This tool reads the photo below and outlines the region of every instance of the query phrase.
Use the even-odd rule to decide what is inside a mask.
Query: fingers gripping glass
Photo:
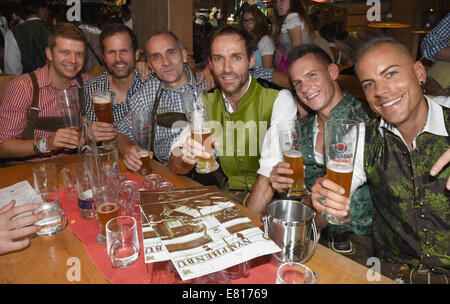
[[[199,157],[196,169],[197,172],[201,174],[205,174],[213,172],[217,170],[219,166],[214,157],[212,142],[211,129],[207,127],[207,123],[209,112],[209,102],[207,92],[208,91],[199,89],[200,90],[189,90],[182,93],[183,102],[187,119],[191,129],[191,138],[204,146],[206,152],[210,154],[210,159]]]

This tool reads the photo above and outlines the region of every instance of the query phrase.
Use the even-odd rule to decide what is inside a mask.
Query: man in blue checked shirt
[[[446,90],[446,94],[450,93],[450,13],[448,13],[440,22],[437,26],[430,31],[425,37],[421,45],[424,57],[435,62],[432,68],[428,72],[428,82],[436,81],[443,90]]]
[[[148,65],[152,73],[141,88],[129,101],[129,114],[117,125],[118,137],[118,149],[126,167],[133,171],[139,170],[142,164],[138,152],[138,147],[133,144],[133,137],[131,127],[131,116],[134,111],[152,111],[155,104],[158,103],[156,112],[158,117],[169,118],[161,125],[158,118],[153,146],[154,158],[164,163],[168,163],[171,146],[183,129],[171,128],[173,122],[185,119],[182,98],[182,92],[196,88],[206,88],[206,80],[199,82],[201,73],[194,74],[186,64],[187,60],[187,53],[176,36],[168,31],[162,31],[154,34],[146,41],[145,48]],[[262,78],[269,81],[276,81],[279,85],[283,85],[284,75],[274,74],[273,69],[258,68],[252,72],[255,78]]]
[[[137,39],[133,31],[122,24],[111,24],[104,28],[100,36],[100,43],[104,61],[108,71],[97,77],[86,81],[84,85],[86,114],[93,124],[92,127],[97,141],[104,141],[114,139],[117,134],[113,124],[98,121],[95,111],[91,94],[97,91],[107,91],[111,92],[111,100],[113,107],[113,116],[115,125],[119,124],[128,112],[130,98],[142,87],[143,83],[141,76],[136,68],[136,62],[139,57],[139,51]]]

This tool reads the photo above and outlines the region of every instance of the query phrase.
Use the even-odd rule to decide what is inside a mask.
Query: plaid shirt
[[[200,73],[197,73],[197,78],[186,65],[185,70],[189,75],[189,82],[184,85],[178,90],[172,90],[167,88],[159,79],[152,75],[146,81],[142,87],[129,101],[129,113],[118,125],[117,131],[126,135],[133,140],[131,117],[133,112],[142,112],[147,111],[152,112],[158,89],[160,84],[162,85],[162,94],[157,113],[174,112],[184,112],[182,100],[182,92],[196,88],[196,82]],[[174,129],[157,126],[154,145],[156,156],[162,161],[167,163],[169,158],[171,145],[177,136],[181,133],[181,129]],[[206,88],[206,82],[203,82],[198,88]]]
[[[134,78],[132,83],[127,93],[127,97],[125,102],[121,102],[115,103],[115,99],[116,95],[111,89],[111,85],[109,79],[110,72],[106,72],[99,76],[90,80],[85,82],[84,86],[85,100],[85,108],[87,117],[89,118],[91,122],[97,121],[98,119],[95,112],[91,95],[94,92],[102,90],[111,92],[111,95],[113,107],[113,114],[114,122],[116,125],[120,123],[124,117],[128,114],[129,108],[129,101],[134,94],[142,87],[141,77],[138,71],[135,68],[134,73]]]
[[[0,100],[0,144],[9,139],[22,139],[26,126],[28,109],[31,107],[32,102],[33,88],[31,79],[28,74],[24,74],[11,81],[5,90]],[[49,68],[46,64],[45,66],[34,71],[36,75],[39,91],[39,113],[38,117],[55,117],[60,116],[60,113],[57,100],[57,96],[60,90],[53,86],[49,76]],[[47,138],[54,133],[36,129],[34,134],[35,138]],[[35,157],[28,159],[31,161],[39,161],[64,155],[61,153],[46,157]],[[73,79],[69,84],[69,87],[79,87],[77,80]],[[84,81],[90,78],[90,76],[82,74]]]
[[[184,112],[184,107],[182,101],[182,92],[196,88],[206,88],[206,79],[198,87],[196,83],[201,73],[194,74],[186,64],[185,69],[189,76],[189,82],[181,87],[179,90],[170,90],[156,77],[152,75],[149,77],[141,88],[129,101],[129,112],[122,121],[118,124],[117,131],[126,135],[133,140],[131,117],[131,113],[145,111],[151,112],[155,101],[158,89],[160,84],[162,85],[162,94],[157,113],[174,112]],[[155,142],[154,147],[157,158],[167,164],[170,154],[170,149],[172,144],[182,131],[182,128],[166,128],[161,126],[157,126],[157,130],[155,136]],[[273,69],[259,67],[249,71],[257,78],[263,78],[271,82]]]
[[[424,38],[421,44],[422,49],[424,57],[433,61],[438,61],[433,57],[444,48],[449,46],[450,32],[450,13],[448,13],[440,22],[437,26],[430,31]]]

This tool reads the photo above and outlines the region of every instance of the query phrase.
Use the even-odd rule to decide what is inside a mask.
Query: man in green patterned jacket
[[[360,81],[369,105],[380,117],[365,125],[365,141],[357,148],[362,151],[356,159],[353,178],[369,184],[375,209],[373,228],[375,254],[381,261],[381,272],[393,278],[412,283],[448,283],[450,268],[450,226],[449,191],[445,187],[450,174],[450,166],[444,167],[439,173],[432,176],[429,172],[440,156],[448,151],[450,144],[450,111],[424,95],[421,86],[426,80],[426,71],[420,61],[416,62],[402,44],[391,38],[378,33],[366,32],[348,40],[348,53],[354,60],[356,73]],[[341,187],[324,178],[318,178],[312,189],[313,206],[319,211],[339,216],[347,215],[348,199],[339,194]]]
[[[253,200],[258,200],[258,194],[262,193],[261,189],[270,186],[269,180],[270,170],[276,163],[270,158],[271,138],[276,123],[295,119],[297,111],[292,95],[288,90],[278,90],[262,87],[249,73],[249,69],[254,65],[254,42],[247,32],[240,27],[227,25],[219,28],[213,34],[210,40],[210,61],[209,66],[219,88],[209,95],[210,107],[209,111],[211,120],[215,125],[212,129],[217,153],[220,163],[220,167],[226,178],[226,187],[221,189],[228,193],[237,201],[244,204],[248,201],[249,205]],[[196,166],[198,157],[209,159],[211,154],[205,152],[204,147],[190,137],[190,131],[187,127],[172,147],[168,167],[177,174],[186,174]]]
[[[362,103],[347,92],[342,92],[337,82],[339,71],[337,65],[333,64],[330,57],[318,46],[310,44],[306,44],[295,47],[289,54],[289,60],[291,64],[289,70],[289,75],[299,97],[303,104],[310,108],[314,113],[300,120],[300,143],[305,169],[305,186],[310,190],[318,177],[326,176],[326,169],[323,157],[323,143],[324,121],[328,119],[347,119],[364,122],[369,120],[369,116]],[[348,225],[328,225],[327,229],[322,230],[320,241],[334,250],[360,263],[365,265],[368,258],[372,256],[372,220],[374,212],[371,196],[367,184],[363,184],[359,187],[352,189],[350,209],[353,219]],[[272,187],[265,190],[283,192],[289,189],[292,185],[293,180],[285,176],[292,173],[289,164],[282,161],[282,155],[277,156],[280,161],[272,170],[270,179]],[[324,228],[327,223],[323,220],[320,212],[316,212],[316,223],[319,228]],[[260,200],[258,208],[254,211],[261,211],[270,200],[264,202]]]

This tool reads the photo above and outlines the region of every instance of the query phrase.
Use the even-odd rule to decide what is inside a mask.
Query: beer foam
[[[287,150],[289,151],[284,151],[283,154],[284,156],[292,158],[300,158],[302,157],[302,153],[300,151],[292,150]]]
[[[201,129],[203,130],[197,130],[199,129],[194,130],[193,133],[198,135],[211,133],[211,129],[205,128]]]
[[[103,97],[93,96],[92,101],[93,99],[93,103],[102,104],[106,104],[111,103],[111,98],[107,97]]]
[[[145,150],[142,150],[138,152],[138,153],[141,158],[148,157],[150,155],[149,151]]]
[[[353,168],[351,164],[345,164],[339,163],[341,164],[334,163],[330,163],[332,164],[327,164],[327,167],[328,169],[338,173],[348,173],[353,172]]]

